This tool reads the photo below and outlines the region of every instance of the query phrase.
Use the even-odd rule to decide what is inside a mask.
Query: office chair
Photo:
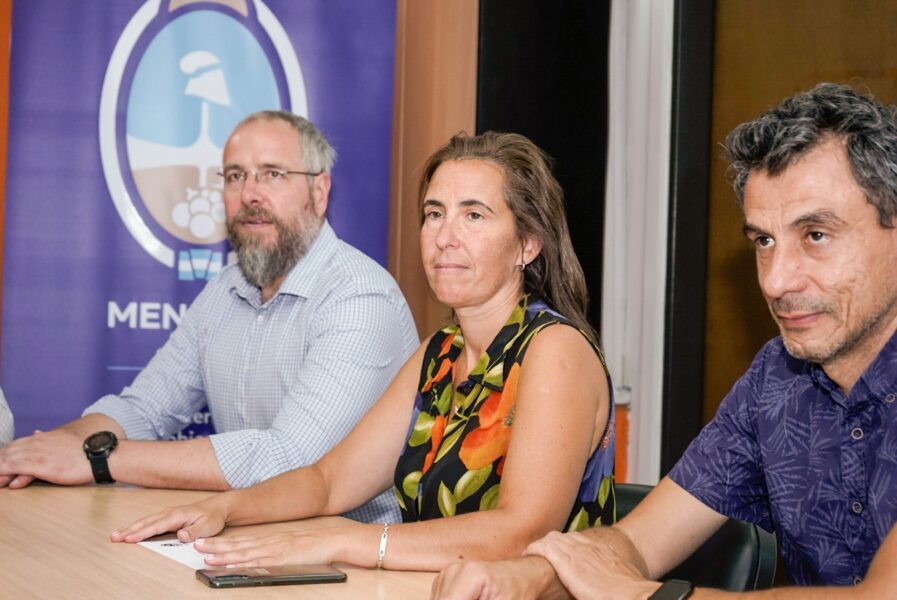
[[[669,572],[663,579],[684,579],[692,582],[697,586],[736,591],[750,591],[770,588],[774,580],[776,567],[776,541],[772,534],[752,524],[733,519],[729,519],[720,529],[679,566]],[[652,490],[652,486],[633,484],[617,484],[615,492],[617,519],[623,518]]]

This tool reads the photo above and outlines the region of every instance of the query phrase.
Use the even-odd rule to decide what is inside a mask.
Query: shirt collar
[[[897,393],[897,332],[895,332],[876,357],[863,373],[854,388],[855,390],[861,382],[868,388],[869,393],[880,400],[891,394]]]
[[[335,253],[338,246],[338,238],[329,223],[325,218],[316,237],[305,255],[295,264],[281,284],[275,297],[285,294],[308,298],[316,287],[316,281],[323,268]],[[241,272],[231,289],[244,300],[259,302],[261,291],[245,279]]]
[[[890,394],[897,394],[897,332],[895,332],[879,353],[862,374],[853,387],[849,396],[845,397],[838,385],[833,382],[819,365],[815,363],[810,364],[809,369],[814,382],[827,391],[832,398],[838,403],[848,407],[873,398],[881,400]]]

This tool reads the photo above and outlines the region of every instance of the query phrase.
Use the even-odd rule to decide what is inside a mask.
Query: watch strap
[[[672,579],[662,583],[661,587],[656,590],[647,600],[684,600],[691,596],[694,586],[692,582],[676,579]]]
[[[88,456],[88,457],[96,483],[100,484],[115,483],[115,480],[113,479],[109,470],[108,461],[108,455],[101,455],[99,456]]]

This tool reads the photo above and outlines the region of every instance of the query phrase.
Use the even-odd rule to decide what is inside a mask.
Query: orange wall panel
[[[4,239],[5,223],[5,181],[7,161],[8,118],[10,63],[11,26],[12,10],[12,0],[0,0],[0,308],[2,308],[2,287]]]

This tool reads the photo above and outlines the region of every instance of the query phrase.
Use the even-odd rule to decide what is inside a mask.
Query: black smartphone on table
[[[196,570],[196,578],[207,585],[214,588],[229,588],[295,584],[336,583],[346,581],[347,577],[345,573],[329,565],[289,565],[285,566],[259,567],[212,568]]]

